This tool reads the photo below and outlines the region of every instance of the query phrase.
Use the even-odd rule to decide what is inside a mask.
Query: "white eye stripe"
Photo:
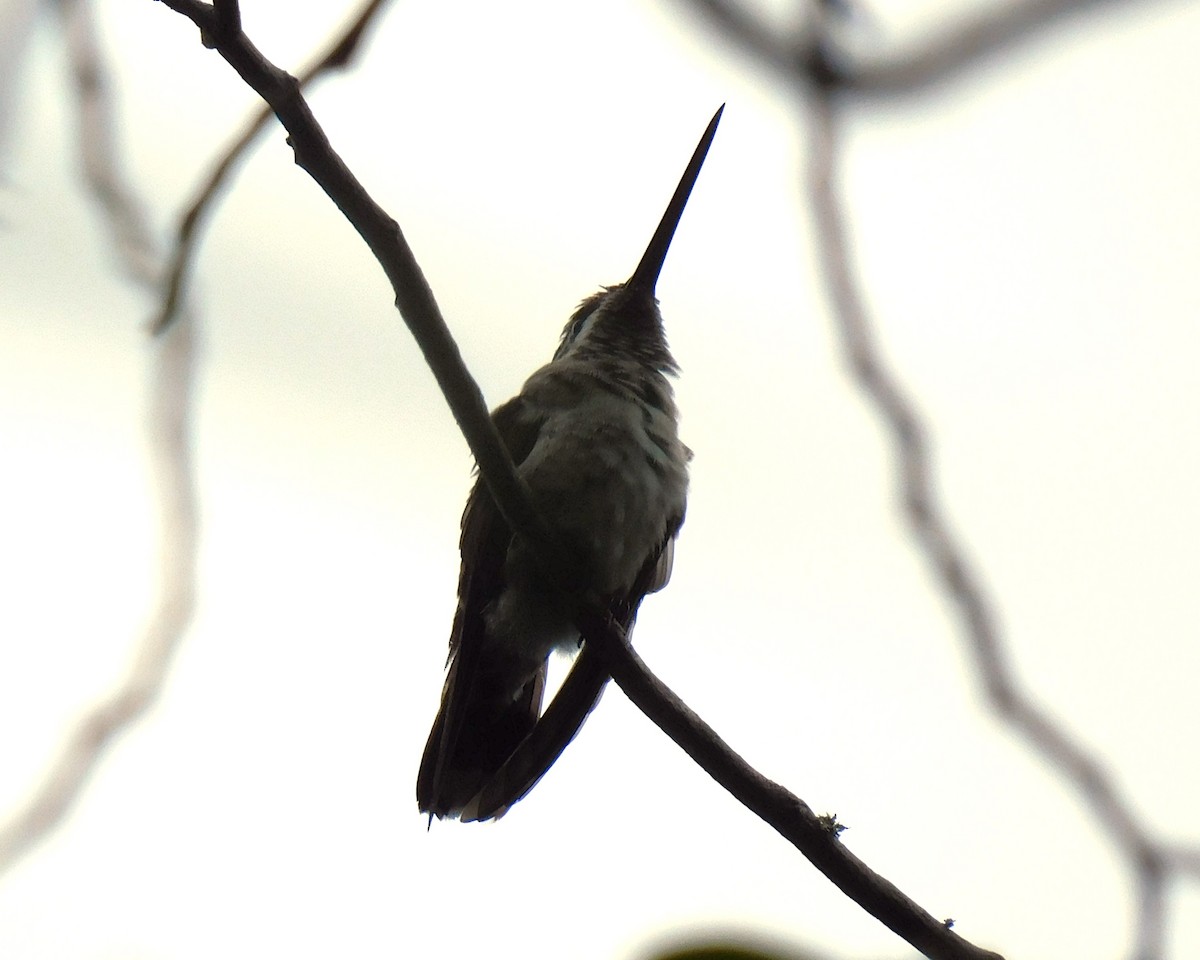
[[[577,329],[571,339],[575,342],[584,338],[593,326],[600,311],[598,309],[590,312]]]
[[[580,343],[588,334],[596,320],[600,310],[598,308],[591,311],[573,324],[555,355],[555,359],[559,359],[571,353],[576,344]]]

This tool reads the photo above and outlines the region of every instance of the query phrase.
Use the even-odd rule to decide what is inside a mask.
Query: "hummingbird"
[[[496,819],[529,792],[572,740],[603,693],[609,675],[575,624],[571,595],[601,607],[629,634],[643,597],[664,587],[671,576],[675,539],[684,520],[691,452],[678,438],[678,414],[670,381],[679,371],[668,345],[654,289],[673,236],[716,132],[724,104],[709,122],[652,238],[630,279],[585,298],[570,318],[552,360],[530,376],[518,395],[492,412],[492,419],[535,504],[575,563],[564,595],[562,577],[548,579],[529,545],[511,533],[480,477],[470,492],[461,523],[461,569],[442,699],[421,760],[416,791],[419,809],[432,818],[457,817],[464,821]],[[579,653],[551,705],[541,714],[549,657],[555,650]]]

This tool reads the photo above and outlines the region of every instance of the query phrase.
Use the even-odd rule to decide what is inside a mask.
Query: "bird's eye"
[[[580,313],[574,317],[565,329],[558,349],[555,354],[555,359],[559,359],[567,353],[570,349],[586,332],[594,318],[595,310],[584,313]]]
[[[572,345],[578,343],[586,337],[596,321],[600,313],[604,295],[603,291],[582,303],[564,329],[559,347],[555,354],[555,360],[563,357],[570,349]]]
[[[572,324],[569,339],[570,342],[578,341],[584,337],[592,326],[599,311],[597,310],[591,310],[587,314],[580,317]]]

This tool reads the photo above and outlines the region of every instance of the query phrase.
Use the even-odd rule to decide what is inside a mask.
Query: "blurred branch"
[[[66,45],[77,110],[77,140],[85,183],[102,216],[103,224],[113,239],[117,263],[136,284],[152,291],[159,278],[160,259],[142,202],[131,189],[124,175],[115,137],[117,126],[111,98],[109,72],[97,43],[91,0],[55,0]]]
[[[156,701],[163,688],[171,662],[194,611],[196,508],[189,452],[190,436],[189,422],[194,355],[190,322],[181,322],[158,344],[147,421],[149,440],[160,500],[160,561],[163,579],[156,609],[135,652],[133,667],[119,688],[87,712],[51,764],[50,770],[22,809],[0,826],[0,874],[12,866],[18,859],[57,827],[74,805],[110,743],[143,716]]]
[[[7,166],[11,141],[16,123],[16,103],[19,85],[17,79],[30,46],[39,5],[38,0],[9,0],[0,3],[0,189],[8,187]],[[7,221],[0,217],[0,229],[7,226]]]
[[[1125,0],[1011,0],[1006,3],[993,3],[960,20],[946,24],[912,48],[897,55],[841,72],[844,86],[862,94],[899,95],[924,92],[932,87],[953,81],[991,59],[1009,54],[1018,45],[1040,39],[1053,29],[1062,27],[1074,18],[1095,15],[1110,8],[1135,9],[1135,4]]]
[[[821,268],[846,362],[858,386],[890,430],[904,513],[911,533],[934,572],[938,587],[959,611],[963,631],[990,706],[1004,720],[1015,727],[1052,768],[1071,781],[1142,878],[1143,916],[1159,915],[1156,887],[1164,866],[1162,851],[1146,836],[1101,765],[1057,726],[1020,688],[1013,675],[985,589],[967,559],[966,550],[951,529],[935,492],[926,427],[882,355],[864,306],[860,282],[853,274],[846,220],[835,182],[839,161],[837,109],[828,86],[813,84],[809,107],[809,146],[808,191],[816,230]]]
[[[146,424],[160,513],[159,553],[162,580],[156,606],[135,653],[133,666],[120,688],[90,710],[80,721],[26,805],[0,827],[0,873],[63,822],[110,743],[149,710],[163,688],[172,658],[193,615],[197,532],[195,496],[190,455],[190,405],[194,360],[192,324],[180,321],[176,330],[156,345]],[[57,0],[77,98],[79,147],[88,189],[98,205],[121,266],[134,282],[153,293],[158,289],[160,258],[141,206],[122,176],[115,139],[116,122],[108,88],[108,73],[97,44],[89,0]]]
[[[539,517],[498,436],[478,388],[463,363],[430,290],[397,224],[372,200],[332,148],[301,95],[297,81],[267,61],[243,34],[217,36],[213,8],[190,0],[158,0],[196,22],[202,35],[273,108],[288,132],[298,162],[328,194],[367,243],[392,283],[400,313],[422,350],[476,458],[481,473],[503,516],[517,534],[531,539],[549,570],[562,571],[567,560],[544,521]],[[984,960],[998,955],[976,948],[923,910],[846,850],[833,829],[797,798],[750,767],[646,668],[626,642],[622,631],[602,612],[584,609],[577,619],[584,637],[600,652],[615,680],[635,704],[723,786],[802,851],[824,874],[876,917],[931,958]]]
[[[960,79],[966,73],[1024,43],[1040,40],[1049,32],[1079,18],[1113,8],[1136,9],[1131,0],[1014,0],[986,4],[937,26],[927,37],[906,48],[886,50],[870,59],[857,60],[842,50],[830,30],[817,30],[826,50],[822,63],[829,71],[829,86],[863,97],[901,96],[924,93],[937,86]],[[720,38],[757,62],[771,67],[788,83],[802,82],[812,67],[813,30],[800,30],[786,37],[758,18],[749,4],[717,0],[683,0],[683,5],[702,16]],[[826,0],[813,0],[814,20],[819,23],[841,15],[841,11],[820,11]]]
[[[200,186],[193,201],[180,219],[176,240],[166,272],[165,291],[159,311],[151,323],[151,332],[160,334],[175,318],[189,281],[201,228],[219,197],[220,192],[247,154],[251,146],[274,115],[269,106],[264,106],[246,124],[241,133],[219,154],[219,158]],[[368,0],[332,44],[302,70],[297,79],[302,89],[306,88],[323,74],[336,69],[344,69],[352,63],[368,30],[390,0]]]
[[[723,42],[737,46],[757,62],[765,63],[789,78],[793,76],[798,59],[807,49],[807,34],[803,33],[790,37],[780,37],[775,29],[760,20],[755,12],[748,6],[723,0],[684,0],[683,6],[700,14],[713,28]]]
[[[958,610],[964,633],[989,705],[1054,770],[1070,782],[1127,860],[1137,888],[1136,958],[1160,957],[1164,940],[1165,884],[1172,872],[1196,874],[1195,851],[1159,842],[1140,822],[1104,767],[1024,692],[1013,674],[986,590],[967,559],[967,551],[951,529],[935,491],[927,431],[920,416],[881,354],[864,303],[861,281],[854,274],[845,212],[838,191],[840,113],[854,103],[854,84],[847,84],[844,73],[826,61],[829,44],[818,34],[811,40],[810,55],[796,59],[805,67],[795,78],[806,86],[809,143],[808,190],[822,272],[845,359],[858,386],[890,430],[904,513],[913,536],[932,569],[940,590]],[[974,29],[948,33],[960,39],[937,48],[963,58],[994,52],[1003,41],[1028,35],[1034,27],[1048,23],[1067,8],[1092,4],[1018,3],[981,19]]]
[[[1011,669],[986,590],[967,559],[967,552],[951,529],[935,493],[926,427],[881,353],[864,306],[861,281],[854,274],[844,210],[838,190],[840,112],[880,94],[908,94],[954,80],[982,62],[1040,36],[1074,16],[1117,5],[1121,0],[1023,0],[991,6],[935,32],[912,50],[882,56],[877,63],[855,66],[839,53],[828,14],[814,16],[814,26],[803,38],[775,37],[746,7],[721,0],[691,0],[689,7],[703,15],[730,42],[781,73],[788,83],[804,90],[809,134],[808,192],[822,272],[846,363],[857,385],[890,430],[904,513],[915,541],[931,567],[940,590],[958,610],[964,634],[991,709],[1075,789],[1127,861],[1136,888],[1135,958],[1160,958],[1164,945],[1165,884],[1174,876],[1200,876],[1196,850],[1159,842],[1141,823],[1105,768],[1022,690]]]

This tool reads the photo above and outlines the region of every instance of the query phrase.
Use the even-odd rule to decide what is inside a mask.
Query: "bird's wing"
[[[648,567],[639,578],[639,582],[644,581],[643,595],[660,591],[666,586],[670,579],[673,567],[675,539],[681,522],[674,524],[674,528],[664,543],[652,567]],[[640,603],[641,597],[636,602]],[[636,603],[634,608],[636,612]]]
[[[485,628],[483,610],[504,587],[504,564],[512,537],[481,477],[471,490],[462,518],[460,548],[462,559],[458,591],[459,600],[450,636],[449,667],[443,691],[441,705],[422,757],[417,784],[417,797],[421,809],[443,814],[443,766],[453,753],[472,701],[471,692],[477,681]],[[514,462],[519,465],[534,448],[542,421],[519,396],[493,411],[492,417]],[[528,706],[531,724],[540,710],[545,677],[543,672],[533,678],[522,692],[522,707]]]
[[[535,786],[574,738],[599,700],[609,677],[598,652],[585,642],[569,673],[550,704],[533,729],[498,771],[462,811],[461,821],[487,820],[500,817]],[[610,608],[614,619],[624,628],[627,638],[631,635],[638,608],[645,594],[662,588],[670,577],[675,537],[682,522],[682,516],[672,523],[660,547],[647,561],[629,593],[612,601]]]

